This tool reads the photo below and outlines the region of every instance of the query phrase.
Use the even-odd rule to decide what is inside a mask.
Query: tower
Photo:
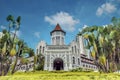
[[[59,24],[57,24],[54,30],[50,32],[51,36],[51,44],[54,45],[64,45],[64,37],[65,39],[66,32],[62,30]]]

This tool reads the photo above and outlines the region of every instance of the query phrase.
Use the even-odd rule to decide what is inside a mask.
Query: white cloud
[[[84,29],[89,26],[85,25],[84,24],[83,29]]]
[[[35,32],[34,35],[38,38],[40,38],[40,32]]]
[[[79,23],[79,20],[78,19],[74,19],[73,16],[72,17],[69,13],[65,12],[60,12],[58,13],[57,13],[53,15],[49,16],[45,16],[45,18],[44,18],[46,22],[49,22],[51,26],[52,25],[56,25],[58,22],[64,30],[69,31],[74,31],[75,29],[75,25]]]
[[[84,26],[83,24],[83,27],[78,29],[79,32],[81,32],[83,28],[84,29],[89,26],[85,24]]]
[[[83,30],[80,28],[78,28],[78,31],[81,32]]]
[[[6,29],[6,26],[2,25],[0,27],[2,29]]]
[[[17,31],[16,34],[17,37],[20,37],[22,33],[20,32],[22,31]],[[15,31],[11,31],[12,33],[13,34],[15,33]],[[13,36],[13,35],[12,35],[12,36]]]
[[[99,7],[98,8],[96,14],[97,16],[101,16],[102,14],[106,14],[115,12],[116,10],[116,6],[110,3],[106,3],[104,4]]]

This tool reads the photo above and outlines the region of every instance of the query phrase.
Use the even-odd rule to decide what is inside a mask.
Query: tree
[[[89,48],[92,58],[93,56],[94,61],[98,68],[98,69],[103,71],[104,72],[109,72],[111,67],[109,66],[114,63],[116,65],[120,63],[120,58],[119,60],[120,54],[120,35],[119,37],[120,33],[119,31],[120,29],[120,19],[118,19],[114,17],[112,19],[113,24],[108,25],[104,27],[102,26],[94,26],[88,27],[82,30],[79,34],[80,35],[84,37],[84,38],[87,42],[87,44],[85,45],[88,50]],[[113,70],[111,71],[113,71],[117,70],[115,69]],[[118,66],[114,67],[115,68]]]
[[[9,72],[7,71],[10,71],[12,75],[15,71],[15,68],[19,57],[22,57],[23,54],[26,54],[24,52],[27,46],[27,48],[29,48],[24,41],[19,39],[16,35],[16,32],[20,29],[20,24],[21,18],[19,15],[15,21],[14,17],[11,15],[9,15],[6,19],[9,23],[9,28],[7,32],[7,30],[3,30],[3,35],[1,39],[0,37],[0,75],[5,75]],[[15,33],[11,34],[11,28],[13,28],[15,32]],[[29,52],[28,50],[25,51]],[[13,34],[13,38],[12,36]],[[32,53],[31,54],[32,56]],[[11,65],[13,66],[10,66]]]

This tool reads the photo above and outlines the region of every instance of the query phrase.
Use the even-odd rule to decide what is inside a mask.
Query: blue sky
[[[21,27],[19,32],[17,32],[19,37],[22,39],[24,39],[30,47],[35,49],[35,48],[37,44],[40,40],[45,40],[49,45],[50,43],[50,31],[52,31],[55,27],[58,22],[62,28],[63,29],[66,31],[66,41],[65,39],[66,44],[69,44],[75,37],[83,27],[95,25],[106,25],[111,23],[111,18],[114,16],[119,18],[120,16],[120,0],[0,0],[0,31],[2,31],[2,29],[8,29],[8,22],[6,21],[6,17],[10,14],[11,14],[16,18],[17,16],[21,16],[22,18],[21,23]]]

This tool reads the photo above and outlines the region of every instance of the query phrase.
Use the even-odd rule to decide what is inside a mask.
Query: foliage
[[[37,55],[37,65],[36,70],[44,70],[44,59],[45,59],[43,55],[41,53]]]
[[[2,34],[3,33],[2,39],[1,37],[0,40],[0,75],[5,75],[9,72],[11,72],[12,75],[15,71],[15,68],[19,57],[25,57],[21,55],[27,54],[31,57],[32,56],[34,56],[34,52],[33,49],[29,48],[24,41],[18,38],[16,34],[16,33],[20,28],[21,18],[21,16],[18,16],[16,20],[14,18],[12,15],[7,15],[9,16],[5,19],[9,22],[8,29],[9,30],[3,30]],[[11,29],[15,31],[13,34],[11,30]]]
[[[85,47],[90,50],[90,53],[93,58],[94,61],[99,70],[103,72],[111,72],[111,71],[113,72],[120,69],[120,68],[117,67],[120,65],[120,38],[119,34],[120,36],[120,19],[118,18],[113,17],[111,21],[112,21],[112,24],[108,24],[107,26],[93,26],[84,28],[79,34],[80,36],[84,36],[82,37],[86,40],[84,41],[88,44],[85,44]],[[114,65],[114,67],[111,67],[111,65]]]
[[[84,70],[81,68],[78,68],[70,70],[72,72],[80,72],[78,71],[82,72]]]
[[[75,69],[69,70],[72,72],[93,72],[95,70],[91,69],[81,68],[80,67]]]

